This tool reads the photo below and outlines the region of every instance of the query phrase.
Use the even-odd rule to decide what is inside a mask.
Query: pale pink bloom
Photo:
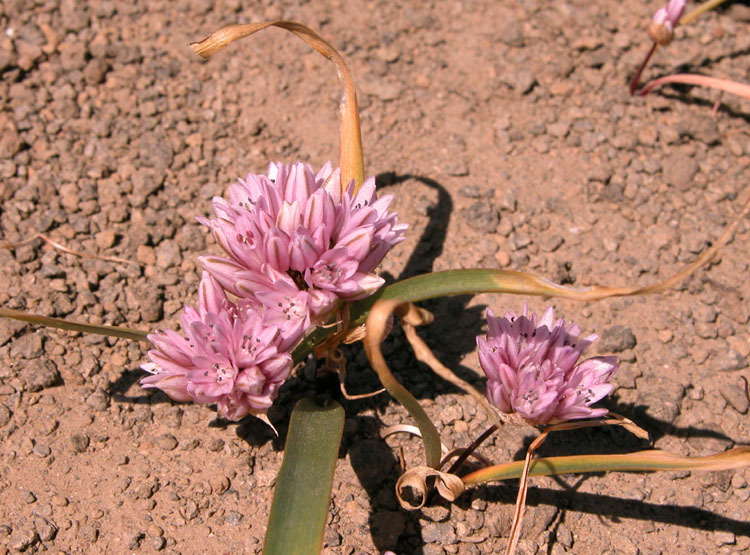
[[[670,31],[674,29],[685,11],[686,5],[686,0],[669,0],[669,1],[666,7],[659,8],[655,13],[652,19],[654,23],[665,25]]]
[[[150,361],[141,367],[152,374],[139,382],[144,388],[159,388],[175,400],[216,404],[221,415],[231,420],[238,420],[249,414],[263,414],[270,407],[280,388],[291,372],[292,358],[288,350],[300,339],[301,334],[293,337],[282,335],[279,327],[263,321],[260,304],[254,299],[241,299],[234,303],[229,300],[216,279],[204,271],[199,288],[199,310],[185,306],[181,322],[184,336],[172,329],[151,334],[147,337],[154,347],[148,354]]]
[[[684,12],[686,7],[686,0],[669,0],[667,6],[658,9],[654,14],[648,29],[649,36],[656,42],[661,45],[666,45],[670,43],[674,35],[674,29],[678,23]]]
[[[526,304],[521,317],[509,311],[504,318],[496,317],[491,309],[487,309],[488,333],[486,337],[477,337],[480,363],[487,377],[487,398],[503,413],[517,413],[532,424],[538,425],[583,418],[596,418],[606,415],[607,409],[590,407],[615,388],[608,381],[619,366],[615,357],[596,357],[578,363],[579,356],[598,338],[595,334],[580,338],[580,328],[575,324],[566,325],[563,319],[555,321],[552,307],[548,308],[538,323],[536,314],[529,315]]]
[[[384,280],[373,272],[388,250],[403,239],[403,233],[407,226],[396,222],[396,215],[386,212],[392,196],[375,197],[375,178],[368,178],[355,194],[353,180],[342,194],[339,171],[328,163],[315,175],[308,164],[283,165],[270,164],[268,176],[251,174],[229,187],[229,200],[217,197],[213,201],[216,218],[199,220],[209,227],[228,257],[206,256],[200,258],[201,263],[227,291],[239,297],[254,297],[264,305],[266,317],[280,326],[294,330],[325,322],[341,300],[357,300],[368,296],[383,285]]]

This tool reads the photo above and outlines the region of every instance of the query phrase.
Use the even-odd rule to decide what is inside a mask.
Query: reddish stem
[[[493,425],[482,434],[468,447],[464,451],[455,461],[448,471],[449,474],[454,474],[471,454],[493,433],[498,429],[498,425]]]
[[[651,47],[649,51],[638,69],[631,80],[629,89],[632,96],[638,90],[640,79],[642,73],[655,51],[657,47],[657,43],[653,42]]]

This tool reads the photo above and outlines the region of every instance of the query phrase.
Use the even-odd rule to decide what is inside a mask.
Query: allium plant
[[[487,310],[488,332],[487,337],[477,336],[477,341],[480,363],[488,379],[487,394],[489,401],[503,413],[516,413],[532,424],[539,425],[585,418],[598,418],[607,415],[607,409],[590,407],[615,389],[609,381],[619,364],[614,356],[594,357],[578,363],[579,357],[598,337],[595,333],[581,338],[579,325],[568,324],[562,319],[555,321],[553,308],[549,307],[538,322],[536,314],[528,314],[528,305],[524,305],[522,316],[510,311],[502,318],[495,316],[491,309]]]
[[[481,364],[488,378],[487,397],[501,412],[516,412],[532,424],[546,427],[528,449],[526,459],[487,467],[463,476],[444,471],[439,433],[419,403],[391,374],[380,347],[395,313],[401,318],[403,330],[418,359],[486,405],[485,398],[443,366],[416,333],[414,327],[432,322],[432,315],[411,303],[441,296],[479,292],[497,292],[588,300],[665,291],[712,259],[730,237],[738,218],[697,262],[663,282],[640,288],[592,286],[581,289],[564,287],[524,272],[481,269],[444,271],[410,278],[386,287],[374,271],[388,250],[402,240],[406,226],[396,223],[396,215],[387,212],[391,197],[376,198],[374,178],[365,180],[356,94],[352,76],[339,53],[316,33],[296,22],[279,21],[227,26],[192,46],[198,54],[208,58],[235,40],[271,26],[288,29],[335,63],[345,89],[341,106],[341,173],[328,163],[315,174],[308,164],[271,164],[267,175],[250,175],[229,187],[229,200],[214,198],[215,219],[200,219],[210,229],[227,256],[203,256],[197,308],[186,306],[182,318],[182,333],[172,330],[152,333],[32,315],[0,307],[0,315],[66,329],[150,342],[153,346],[142,368],[152,374],[141,381],[144,387],[161,389],[174,400],[216,404],[221,415],[235,421],[249,414],[264,415],[292,370],[292,360],[303,360],[309,353],[330,353],[352,326],[367,325],[363,340],[367,357],[386,390],[406,408],[417,424],[424,446],[426,465],[410,468],[405,474],[437,477],[421,481],[423,504],[433,484],[440,494],[452,500],[467,486],[518,477],[522,478],[508,553],[513,551],[519,536],[528,475],[615,470],[645,471],[687,469],[720,470],[750,465],[750,449],[740,447],[711,457],[686,458],[655,450],[602,457],[584,455],[531,460],[533,451],[551,431],[595,425],[622,425],[643,437],[635,423],[591,406],[614,388],[609,381],[618,364],[611,356],[578,361],[596,338],[595,334],[582,337],[578,326],[555,319],[551,308],[539,319],[528,311],[499,318],[488,310],[489,334],[477,339]],[[264,546],[265,554],[314,553],[321,547],[330,504],[329,499],[345,419],[343,407],[331,398],[321,406],[315,398],[300,399],[292,414]],[[676,0],[671,0],[661,24],[675,26]],[[494,425],[459,455],[465,458],[498,426]],[[496,410],[486,407],[491,419],[497,420]],[[338,326],[321,326],[334,319]]]
[[[327,163],[315,174],[308,164],[272,164],[267,175],[250,174],[229,187],[229,200],[216,197],[213,202],[216,219],[199,219],[207,225],[228,257],[202,256],[199,261],[227,291],[237,296],[254,298],[263,305],[267,320],[291,335],[303,333],[311,324],[324,324],[342,301],[358,300],[370,295],[382,286],[385,281],[373,272],[389,249],[402,240],[406,225],[397,223],[395,214],[386,212],[392,198],[389,194],[377,199],[375,192],[375,178],[368,178],[356,191],[354,181],[342,188],[340,171]]]
[[[181,323],[184,336],[171,329],[151,334],[147,337],[154,347],[148,354],[150,361],[141,367],[153,375],[140,380],[143,387],[161,389],[174,400],[216,404],[220,414],[230,420],[239,420],[248,414],[263,414],[270,407],[280,388],[291,372],[292,360],[289,349],[299,339],[299,335],[288,335],[284,329],[265,321],[261,306],[253,298],[243,298],[231,303],[217,281],[204,271],[199,287],[198,309],[185,305]]]
[[[731,80],[711,77],[700,74],[679,74],[667,75],[653,80],[639,90],[640,78],[649,61],[659,46],[668,46],[674,38],[674,29],[678,24],[685,25],[725,2],[727,0],[708,0],[700,4],[688,14],[683,16],[686,6],[686,0],[669,0],[666,6],[659,8],[654,14],[647,27],[647,31],[652,43],[641,64],[636,71],[630,81],[629,89],[631,94],[637,94],[644,96],[654,89],[667,84],[676,83],[687,85],[697,85],[716,89],[750,99],[750,85]],[[720,103],[717,101],[714,107],[714,112],[718,110]]]

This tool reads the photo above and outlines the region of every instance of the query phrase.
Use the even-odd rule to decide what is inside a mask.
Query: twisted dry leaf
[[[427,483],[429,479],[434,479],[434,485],[440,495],[447,500],[452,502],[464,491],[465,487],[461,478],[453,474],[447,473],[425,466],[419,466],[407,470],[398,480],[396,486],[396,492],[400,505],[407,510],[415,510],[421,508],[425,505],[430,489]],[[409,501],[409,496],[419,500],[414,503]]]
[[[493,424],[500,426],[502,424],[497,411],[493,409],[484,395],[480,393],[470,384],[456,375],[449,369],[441,363],[427,345],[416,332],[415,327],[403,321],[402,327],[406,337],[411,346],[417,359],[426,364],[440,377],[471,395],[475,400],[483,409]]]
[[[343,86],[343,93],[340,104],[341,125],[340,130],[340,160],[342,193],[353,178],[357,189],[364,180],[364,166],[358,106],[354,81],[350,71],[344,59],[332,45],[308,27],[296,22],[279,20],[248,24],[235,24],[226,26],[216,31],[201,41],[189,44],[196,54],[208,59],[235,41],[272,26],[282,28],[295,34],[321,55],[335,63],[339,78]]]

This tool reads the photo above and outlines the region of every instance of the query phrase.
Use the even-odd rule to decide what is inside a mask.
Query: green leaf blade
[[[293,411],[286,442],[283,461],[277,480],[264,548],[264,555],[316,555],[320,552],[329,508],[334,472],[344,425],[344,409],[333,400],[325,407],[318,406],[313,399],[306,398],[299,401]]]
[[[544,476],[565,474],[616,471],[646,472],[659,471],[696,470],[709,471],[726,470],[750,466],[750,447],[738,447],[722,453],[703,457],[688,457],[674,454],[659,450],[648,450],[625,454],[564,456],[535,459],[530,465],[529,476]],[[524,464],[521,460],[481,469],[462,478],[466,485],[476,485],[489,482],[516,478],[520,477]]]

